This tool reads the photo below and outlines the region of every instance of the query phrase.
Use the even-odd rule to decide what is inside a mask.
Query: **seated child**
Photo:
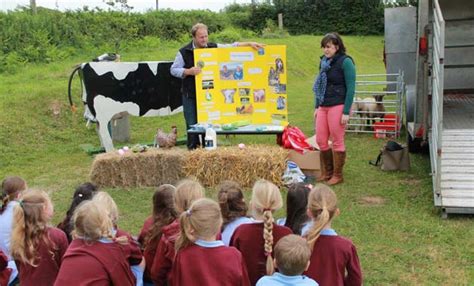
[[[219,205],[211,199],[203,198],[195,201],[188,210],[180,215],[180,233],[176,245],[177,254],[172,267],[171,284],[176,286],[185,285],[196,285],[217,286],[250,285],[246,269],[242,255],[236,248],[224,246],[224,243],[216,238],[220,231],[222,223],[222,219]]]
[[[357,286],[362,285],[362,274],[356,249],[352,241],[344,237],[338,235],[331,227],[332,219],[339,214],[339,210],[337,206],[337,197],[330,187],[322,184],[317,184],[310,193],[308,199],[308,213],[313,220],[313,224],[307,234],[306,238],[312,252],[310,260],[311,264],[305,274],[315,280],[321,285],[352,285]]]
[[[179,219],[177,219],[170,224],[162,228],[162,235],[159,242],[150,272],[151,279],[156,286],[167,285],[167,281],[171,278],[171,269],[175,256],[175,243],[180,231],[180,226]],[[174,204],[177,214],[179,215],[189,209],[192,203],[196,200],[205,197],[204,189],[198,181],[188,178],[180,181],[177,186],[174,198]]]
[[[17,280],[18,272],[17,267],[15,262],[11,255],[11,237],[13,226],[13,211],[15,206],[19,204],[18,201],[23,191],[27,190],[27,184],[25,180],[17,176],[6,177],[2,182],[0,198],[1,198],[0,217],[0,249],[6,256],[8,260],[7,268],[12,270],[10,276],[8,283],[12,283],[16,278]]]
[[[303,183],[295,183],[297,184],[292,184],[289,188],[287,196],[286,209],[287,216],[288,217],[276,220],[278,225],[283,225],[291,229],[292,229],[293,233],[304,236],[311,226],[312,221],[307,214],[307,207],[308,195],[311,189]]]
[[[73,216],[73,221],[74,229],[72,233],[73,239],[64,256],[60,270],[54,285],[58,286],[67,285],[111,285],[132,286],[136,285],[136,280],[128,262],[133,252],[129,244],[124,237],[120,238],[116,238],[114,234],[112,222],[106,210],[93,201],[86,201],[77,208]]]
[[[254,184],[252,191],[252,196],[250,206],[255,222],[241,225],[236,229],[231,239],[230,245],[235,247],[240,250],[244,258],[247,268],[251,285],[255,285],[258,280],[263,276],[273,274],[274,268],[272,254],[274,245],[283,237],[292,233],[291,229],[284,226],[276,225],[273,220],[273,212],[282,207],[282,199],[279,188],[269,181],[261,179]]]
[[[228,246],[231,238],[236,228],[242,224],[254,222],[252,221],[254,220],[246,216],[248,210],[242,190],[238,183],[231,181],[225,181],[219,185],[218,190],[218,201],[220,206],[223,219],[223,223],[222,240],[224,244]]]
[[[63,221],[58,224],[57,227],[65,232],[69,243],[72,241],[71,233],[73,229],[73,226],[71,220],[74,211],[83,201],[92,199],[93,196],[97,190],[97,186],[91,183],[87,182],[78,186],[75,190],[71,204],[70,208],[69,208]]]
[[[283,286],[287,285],[298,286],[319,286],[313,279],[301,274],[308,269],[310,263],[309,260],[311,253],[310,249],[305,239],[297,235],[292,234],[286,236],[279,240],[275,247],[275,254],[274,263],[279,271],[270,276],[264,276],[257,282],[256,286]]]
[[[141,230],[138,240],[142,247],[146,264],[144,276],[144,280],[145,284],[152,284],[150,273],[154,258],[156,254],[156,249],[161,238],[162,234],[162,229],[177,219],[177,213],[174,206],[174,197],[176,189],[173,185],[167,184],[163,184],[157,188],[153,196],[153,212],[151,216],[147,218]]]
[[[92,199],[92,200],[102,207],[108,214],[112,222],[113,226],[112,230],[115,237],[125,237],[128,242],[132,254],[129,258],[129,262],[131,267],[132,272],[135,276],[137,281],[137,286],[143,285],[143,276],[145,268],[145,260],[144,260],[138,243],[129,233],[119,229],[117,225],[119,216],[118,208],[115,202],[111,196],[106,192],[101,191],[96,193]]]
[[[49,226],[53,213],[53,206],[47,194],[42,191],[30,190],[24,192],[18,204],[14,208],[14,217],[13,230],[11,240],[11,251],[12,255],[15,260],[19,270],[19,278],[21,285],[49,286],[53,284],[59,271],[63,258],[64,253],[68,247],[67,237],[63,231],[57,228]]]
[[[8,285],[10,276],[11,276],[12,270],[11,268],[8,268],[8,258],[0,249],[0,285]]]

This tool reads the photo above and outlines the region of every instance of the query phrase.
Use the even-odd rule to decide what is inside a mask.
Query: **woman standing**
[[[345,128],[349,120],[349,116],[355,90],[355,80],[356,74],[354,62],[350,56],[346,55],[346,49],[340,36],[336,33],[327,33],[321,41],[321,44],[324,54],[321,58],[320,71],[313,86],[316,101],[314,114],[316,125],[316,139],[321,151],[320,155],[322,168],[322,174],[318,181],[327,181],[327,185],[334,185],[343,182],[343,168],[346,156],[346,151],[344,142]],[[332,149],[329,143],[330,137],[332,140]]]

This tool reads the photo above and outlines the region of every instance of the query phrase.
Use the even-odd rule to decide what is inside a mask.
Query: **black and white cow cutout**
[[[96,120],[99,125],[99,137],[102,145],[108,153],[115,148],[108,130],[108,124],[114,115],[125,112],[135,116],[165,116],[177,113],[182,111],[181,84],[181,79],[173,77],[170,73],[171,62],[89,62],[81,65],[80,74],[83,86],[83,100],[86,109],[85,113]]]

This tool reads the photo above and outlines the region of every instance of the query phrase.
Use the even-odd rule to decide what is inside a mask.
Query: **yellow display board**
[[[202,68],[202,72],[196,76],[196,91],[198,123],[227,124],[244,121],[250,124],[288,125],[286,46],[276,45],[270,45],[258,50],[248,47],[219,48],[205,49],[194,49],[195,65]]]

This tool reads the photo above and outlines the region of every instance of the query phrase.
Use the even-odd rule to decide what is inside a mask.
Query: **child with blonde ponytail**
[[[59,271],[63,256],[68,246],[67,237],[63,231],[49,225],[51,219],[53,215],[53,206],[47,194],[42,191],[31,190],[25,192],[14,209],[13,230],[11,240],[11,254],[16,261],[19,268],[19,278],[21,285],[42,285],[49,286],[53,284]]]
[[[225,246],[222,240],[216,240],[216,236],[219,234],[222,224],[222,219],[219,204],[210,199],[204,198],[194,201],[189,209],[180,215],[180,232],[175,246],[177,253],[172,269],[171,281],[171,285],[196,285],[219,286],[250,285],[247,272],[242,255],[237,249]]]
[[[107,211],[95,201],[85,201],[77,207],[72,218],[74,227],[72,234],[73,239],[66,253],[57,278],[54,285],[56,286],[69,285],[73,286],[78,285],[111,285],[132,286],[136,286],[136,279],[130,268],[129,261],[132,255],[133,251],[130,244],[125,240],[116,237],[113,228],[113,223]]]
[[[4,253],[7,258],[7,267],[6,271],[10,270],[11,273],[8,278],[10,284],[18,275],[18,271],[14,260],[11,255],[10,243],[13,226],[13,211],[15,206],[18,205],[18,200],[22,192],[27,189],[26,181],[17,176],[6,177],[2,182],[0,198],[1,196],[0,217],[0,250]]]
[[[108,193],[103,191],[99,191],[93,196],[92,200],[98,205],[102,207],[104,211],[108,214],[113,226],[112,231],[114,236],[124,242],[128,244],[131,254],[128,259],[132,271],[137,281],[137,286],[143,286],[143,278],[145,267],[145,260],[143,257],[140,247],[138,243],[131,235],[131,234],[118,228],[119,211],[117,205],[113,199]]]
[[[261,179],[254,184],[252,191],[250,206],[255,222],[241,225],[236,229],[231,239],[230,245],[235,247],[240,250],[246,263],[251,285],[255,285],[259,278],[265,275],[271,275],[274,271],[274,267],[272,255],[273,248],[280,238],[292,233],[291,229],[284,226],[280,226],[274,223],[273,212],[281,208],[283,204],[281,195],[278,187],[268,181]]]
[[[308,244],[312,252],[309,269],[304,274],[317,281],[321,285],[353,285],[355,286],[362,285],[362,275],[359,261],[356,249],[352,242],[348,239],[338,235],[331,227],[332,219],[339,214],[339,210],[337,206],[337,198],[335,193],[327,185],[319,184],[313,188],[308,197],[308,215],[313,219],[313,224],[306,236]]]
[[[180,226],[179,219],[176,219],[169,225],[162,227],[162,232],[160,240],[158,244],[151,268],[150,273],[151,279],[156,286],[169,285],[169,281],[171,277],[171,270],[175,256],[175,243],[180,231]],[[187,178],[182,180],[177,184],[174,196],[174,206],[178,215],[179,215],[189,209],[192,203],[196,200],[205,197],[204,189],[200,183],[194,179]]]

